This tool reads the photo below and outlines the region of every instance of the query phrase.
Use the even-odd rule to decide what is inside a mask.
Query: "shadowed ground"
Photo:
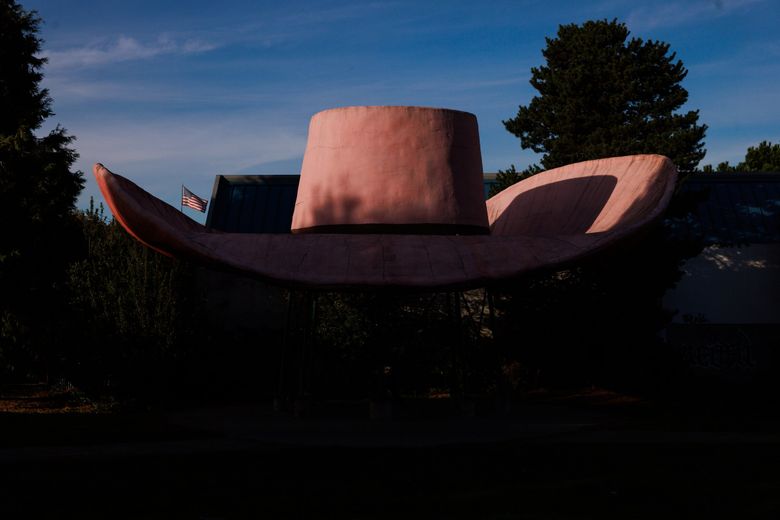
[[[596,515],[626,518],[693,517],[775,518],[780,509],[780,423],[771,409],[739,403],[659,405],[603,391],[590,390],[578,393],[532,396],[506,416],[461,418],[446,414],[436,419],[381,421],[344,417],[300,419],[274,414],[268,406],[258,404],[127,415],[97,414],[0,414],[0,511],[4,518],[33,517],[45,512],[58,516],[130,518],[306,518],[315,517],[370,518],[591,518]]]

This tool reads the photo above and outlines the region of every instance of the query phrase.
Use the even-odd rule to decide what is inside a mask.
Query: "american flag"
[[[208,201],[205,199],[199,197],[194,194],[184,186],[182,184],[182,206],[186,206],[201,212],[205,212]]]

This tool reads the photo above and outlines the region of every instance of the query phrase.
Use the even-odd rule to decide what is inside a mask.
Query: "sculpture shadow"
[[[312,205],[315,207],[311,210],[314,222],[326,223],[319,225],[310,227],[291,230],[292,233],[334,233],[349,232],[350,228],[356,227],[359,232],[361,226],[353,226],[338,224],[341,222],[348,222],[352,220],[355,213],[358,213],[364,205],[364,201],[357,197],[349,196],[335,197],[331,195],[319,196]]]
[[[542,185],[519,193],[491,225],[491,234],[498,235],[569,235],[586,233],[604,210],[617,184],[617,178],[610,175],[595,175],[591,176],[562,180]]]

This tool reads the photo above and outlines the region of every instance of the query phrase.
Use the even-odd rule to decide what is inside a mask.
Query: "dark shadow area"
[[[404,207],[409,210],[405,212],[397,207],[390,208],[379,206],[375,202],[360,197],[348,196],[343,194],[323,196],[315,193],[313,199],[303,203],[311,206],[304,211],[310,216],[308,222],[317,222],[322,224],[296,229],[292,233],[392,234],[443,235],[464,235],[489,234],[487,226],[479,225],[447,222],[442,218],[437,222],[437,215],[429,215],[430,222],[409,222],[409,220],[418,220],[425,215],[427,210],[419,207],[417,200],[410,200]],[[357,219],[361,223],[354,223]]]
[[[348,222],[353,220],[355,212],[359,210],[363,206],[363,202],[360,198],[343,195],[338,197],[321,197],[316,200],[303,202],[315,208],[306,208],[311,217],[312,221],[317,222],[329,223],[334,222]],[[302,232],[306,232],[307,228],[303,228]]]
[[[595,175],[590,177],[570,179],[549,183],[518,194],[497,220],[491,225],[491,235],[559,235],[586,233],[604,209],[617,184],[617,177],[605,175]]]
[[[396,294],[385,291],[377,293],[363,292],[352,293],[291,291],[288,297],[291,303],[288,319],[287,344],[283,346],[287,364],[282,376],[287,382],[284,392],[289,400],[302,398],[314,402],[371,400],[404,403],[396,412],[417,402],[431,398],[486,390],[496,369],[490,356],[480,357],[476,350],[481,341],[472,321],[458,318],[460,312],[469,313],[461,293]]]
[[[638,234],[573,267],[555,273],[540,273],[494,289],[500,316],[496,323],[495,338],[507,358],[514,361],[515,389],[554,388],[591,384],[664,402],[684,401],[701,408],[731,402],[736,406],[752,400],[760,409],[770,405],[780,396],[780,387],[767,376],[780,370],[780,364],[771,361],[763,367],[763,373],[751,381],[736,382],[717,377],[707,378],[686,366],[685,355],[668,342],[666,328],[670,325],[675,311],[662,306],[664,294],[676,285],[684,274],[681,268],[686,259],[697,256],[705,246],[700,237],[682,232],[680,228],[701,201],[685,191],[674,195],[666,215]],[[642,212],[652,201],[637,199],[628,212]]]
[[[214,439],[161,452],[149,447],[136,452],[74,449],[34,461],[24,457],[4,459],[0,476],[0,513],[5,518],[53,516],[65,518],[324,518],[583,518],[658,518],[664,516],[702,518],[772,518],[780,507],[780,482],[775,471],[780,460],[779,444],[735,437],[714,447],[700,434],[669,443],[669,436],[621,437],[629,442],[590,441],[587,432],[578,437],[537,438],[494,443],[415,447],[326,447],[256,443],[232,444]],[[202,450],[207,443],[222,449]],[[621,435],[615,429],[603,439]]]
[[[654,518],[663,515],[769,518],[780,509],[778,385],[778,359],[771,359],[760,379],[752,382],[726,381],[696,373],[658,334],[671,315],[659,305],[659,295],[680,276],[680,260],[699,251],[702,243],[669,233],[675,219],[687,216],[685,199],[674,200],[667,220],[595,262],[523,280],[490,293],[445,294],[337,293],[273,293],[262,284],[237,276],[212,280],[225,294],[205,290],[192,266],[150,252],[96,214],[84,215],[86,259],[70,271],[71,299],[61,343],[43,359],[52,379],[67,381],[82,389],[85,400],[108,395],[117,406],[108,413],[48,415],[0,414],[0,465],[0,516],[12,518],[49,511],[64,516],[134,518],[221,518],[334,516],[341,518],[394,518],[411,513],[428,518],[591,517]],[[336,420],[355,420],[340,441],[377,426],[367,413],[369,401],[392,403],[394,416],[381,425],[398,445],[386,447],[311,447],[280,433],[275,441],[258,441],[252,436],[278,428],[277,419],[298,420],[288,411],[274,416],[270,404],[277,393],[280,372],[292,376],[297,396],[315,404],[297,425],[313,418],[312,435],[318,440]],[[415,436],[392,430],[400,424],[465,418],[455,400],[476,400],[468,421],[496,420],[499,429],[507,427],[506,417],[520,417],[523,435],[512,441],[485,441],[483,429],[455,445],[414,446]],[[170,420],[171,414],[210,407],[219,411],[187,427]],[[544,430],[550,424],[580,424],[572,435]],[[266,406],[242,416],[237,403]],[[318,407],[316,401],[347,403],[341,409]],[[260,419],[269,422],[230,430],[230,426]],[[267,302],[242,296],[252,292],[268,294]],[[297,367],[284,372],[285,361]],[[596,409],[598,422],[588,422]]]

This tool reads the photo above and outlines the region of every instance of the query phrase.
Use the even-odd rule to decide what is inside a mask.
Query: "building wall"
[[[780,367],[780,244],[767,243],[738,247],[709,246],[698,256],[687,261],[683,268],[686,273],[675,288],[667,292],[662,304],[668,309],[677,311],[672,323],[665,329],[665,338],[693,374],[739,383],[774,380]]]
[[[709,246],[698,256],[687,261],[683,268],[686,274],[675,287],[666,294],[663,301],[665,308],[678,311],[674,318],[674,323],[698,322],[728,324],[780,324],[780,244],[767,243],[736,247]]]

